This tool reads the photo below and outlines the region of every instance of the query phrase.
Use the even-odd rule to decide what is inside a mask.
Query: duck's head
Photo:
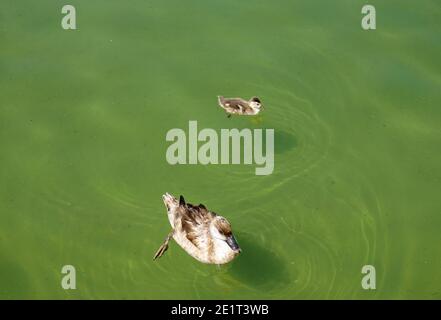
[[[211,236],[215,239],[220,241],[224,241],[235,253],[240,253],[241,249],[238,244],[232,232],[232,229],[230,224],[224,217],[220,216],[216,216],[213,220],[210,226],[210,230]]]
[[[251,108],[258,112],[262,109],[263,109],[263,106],[259,98],[257,97],[253,97],[249,100],[249,104]]]

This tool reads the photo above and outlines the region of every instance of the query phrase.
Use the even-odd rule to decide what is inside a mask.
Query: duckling
[[[194,258],[203,263],[212,264],[224,264],[233,260],[241,251],[241,250],[232,232],[230,223],[223,217],[209,210],[202,204],[196,206],[186,202],[182,194],[178,201],[172,194],[167,193],[162,196],[167,210],[169,221],[172,227],[172,231],[167,236],[163,243],[155,254],[153,260],[162,256],[168,248],[168,243],[172,238],[190,255]]]
[[[248,101],[241,98],[225,98],[222,96],[218,96],[218,102],[220,106],[228,113],[228,118],[230,118],[232,114],[243,115],[256,115],[260,112],[263,107],[259,98],[257,97],[253,97]]]

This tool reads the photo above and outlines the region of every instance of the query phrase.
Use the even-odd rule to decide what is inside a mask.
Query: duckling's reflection
[[[292,134],[288,132],[285,131],[275,130],[275,150],[274,150],[276,154],[280,154],[289,151],[294,148],[297,147],[297,141],[296,137]]]
[[[275,129],[274,134],[274,150],[275,154],[282,154],[290,151],[298,146],[298,142],[296,137],[291,133],[286,131],[281,131],[277,129]],[[263,149],[266,150],[266,138],[263,142]]]

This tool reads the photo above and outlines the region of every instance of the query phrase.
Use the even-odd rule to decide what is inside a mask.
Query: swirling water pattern
[[[72,4],[77,6],[79,30],[66,32],[59,27],[58,5],[51,1],[5,1],[0,18],[0,37],[5,48],[0,53],[0,139],[2,148],[0,166],[0,298],[113,299],[203,298],[208,299],[262,298],[305,299],[441,298],[441,255],[439,249],[440,208],[440,121],[441,47],[439,42],[441,9],[435,1],[391,1],[374,3],[381,18],[375,31],[364,32],[360,27],[362,1],[185,1],[135,1],[129,6],[122,2],[95,1],[88,3],[73,0]],[[187,128],[189,120],[197,120],[200,128],[271,128],[275,130],[275,171],[269,176],[255,176],[254,165],[192,165],[170,166],[165,159],[167,131],[172,128]],[[229,218],[244,253],[229,265],[219,267],[199,264],[173,243],[163,258],[154,262],[150,258],[170,229],[160,196],[165,192],[184,195],[189,202],[201,203]],[[215,101],[218,94],[229,96],[261,96],[266,109],[257,117],[227,118]],[[62,265],[73,264],[77,271],[78,290],[66,291],[60,287]],[[361,288],[362,266],[370,264],[377,268],[377,290],[368,292]]]

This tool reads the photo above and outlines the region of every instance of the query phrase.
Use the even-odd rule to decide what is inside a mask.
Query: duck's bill
[[[232,250],[236,251],[241,252],[241,250],[236,240],[233,235],[232,235],[228,237],[226,241],[228,245],[229,245]]]

